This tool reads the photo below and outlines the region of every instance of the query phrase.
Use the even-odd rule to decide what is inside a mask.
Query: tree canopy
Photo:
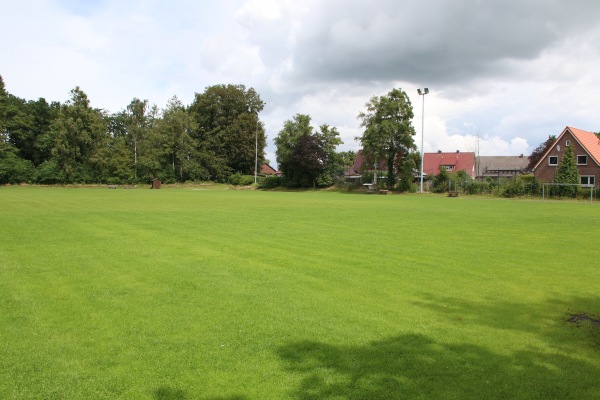
[[[392,89],[386,96],[374,96],[365,105],[366,111],[359,113],[358,117],[364,130],[362,137],[358,138],[363,146],[363,152],[367,166],[377,166],[376,170],[384,160],[387,171],[387,187],[393,189],[398,178],[407,182],[412,180],[413,162],[414,158],[408,156],[417,149],[414,140],[415,130],[411,123],[414,116],[412,106],[407,94],[402,89]]]
[[[326,124],[320,126],[319,131],[315,131],[311,124],[311,117],[303,114],[296,114],[292,120],[287,120],[279,134],[275,139],[277,160],[279,167],[283,174],[287,186],[294,187],[323,187],[332,185],[343,173],[343,160],[335,151],[336,147],[342,143],[337,129]]]
[[[70,93],[70,98],[63,104],[56,102],[49,104],[42,97],[36,101],[26,101],[8,93],[0,75],[0,183],[38,182],[43,183],[124,183],[147,182],[155,177],[167,182],[194,180],[225,181],[231,173],[254,174],[257,153],[259,163],[263,161],[267,137],[258,116],[265,106],[257,92],[242,85],[218,85],[209,87],[202,93],[197,93],[191,106],[185,105],[174,96],[162,110],[145,100],[135,98],[122,110],[112,114],[93,108],[85,92],[77,86]]]

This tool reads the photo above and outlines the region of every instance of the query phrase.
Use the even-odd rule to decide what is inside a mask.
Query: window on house
[[[566,143],[565,143],[567,147],[570,146],[570,140],[566,140]]]
[[[581,186],[587,187],[591,187],[595,186],[595,176],[581,176],[580,179]]]
[[[549,165],[554,166],[558,165],[558,156],[550,156],[549,159]]]
[[[577,165],[587,165],[587,156],[585,155],[578,155],[577,158]]]
[[[454,167],[456,166],[453,165],[441,165],[441,167],[445,168],[445,170],[449,172],[454,171]]]

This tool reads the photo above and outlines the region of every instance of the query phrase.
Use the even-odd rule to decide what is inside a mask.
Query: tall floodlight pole
[[[429,93],[429,89],[424,87],[423,92],[419,87],[418,92],[418,94],[422,96],[423,96],[422,107],[422,131],[421,154],[421,160],[420,183],[420,193],[423,193],[423,189],[424,161],[424,107],[425,95]]]

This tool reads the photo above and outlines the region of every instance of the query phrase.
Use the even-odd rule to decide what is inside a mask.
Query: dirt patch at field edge
[[[567,321],[571,323],[578,323],[584,321],[589,321],[595,326],[596,326],[600,327],[600,320],[595,319],[591,317],[584,313],[580,314],[575,314],[570,317]]]

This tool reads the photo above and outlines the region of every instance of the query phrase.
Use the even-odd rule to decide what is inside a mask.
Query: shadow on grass
[[[516,352],[508,356],[495,353],[484,347],[468,344],[450,344],[437,342],[424,335],[406,334],[360,346],[340,346],[308,341],[292,343],[279,349],[279,354],[289,370],[302,375],[301,384],[291,394],[294,398],[303,399],[497,399],[569,399],[600,398],[599,365],[562,354],[532,350]]]
[[[184,391],[180,389],[175,389],[168,387],[161,387],[154,391],[154,398],[157,400],[186,400],[187,397]]]
[[[580,318],[581,323],[569,323],[569,319],[576,315],[589,317],[589,321],[597,319],[600,312],[600,297],[591,298],[574,296],[563,298],[548,299],[542,302],[533,302],[529,301],[517,302],[504,301],[497,299],[488,299],[482,302],[475,303],[462,299],[429,294],[423,294],[421,300],[412,303],[435,312],[439,317],[451,322],[455,322],[464,326],[475,325],[483,326],[497,330],[524,332],[536,335],[554,347],[566,350],[573,349],[579,349],[583,346],[590,346],[600,351],[600,328],[584,321],[587,318]],[[569,340],[574,336],[573,329],[582,328],[583,332],[578,332],[576,336],[582,335],[586,337],[586,344],[577,339]]]
[[[154,393],[154,398],[157,400],[184,400],[188,399],[188,398],[184,391],[180,389],[175,389],[168,387],[159,387]],[[237,396],[221,396],[215,397],[203,398],[203,400],[248,400],[248,398],[244,396]]]

